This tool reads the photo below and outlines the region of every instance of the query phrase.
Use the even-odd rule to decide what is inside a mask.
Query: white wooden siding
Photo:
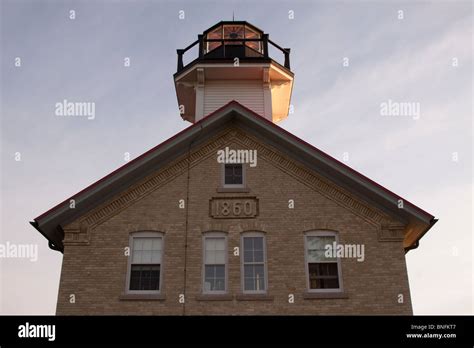
[[[264,98],[262,82],[260,81],[206,81],[204,89],[204,117],[223,106],[232,100],[235,100],[255,112],[263,116],[264,114]]]

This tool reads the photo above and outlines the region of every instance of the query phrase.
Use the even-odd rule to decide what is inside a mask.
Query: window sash
[[[242,266],[242,270],[243,292],[266,292],[267,284],[266,256],[265,249],[265,241],[264,236],[244,236],[242,239],[243,243]]]
[[[162,254],[162,237],[133,237],[132,248],[132,264],[161,264]]]
[[[226,289],[226,277],[225,268],[226,268],[224,264],[216,265],[207,265],[206,263],[204,271],[204,292],[224,292]],[[218,270],[220,270],[222,274],[218,274]]]
[[[306,251],[307,261],[312,263],[319,262],[337,262],[337,257],[328,257],[325,255],[326,249],[326,245],[332,245],[336,240],[336,236],[306,236],[307,246]]]
[[[203,275],[203,293],[223,293],[227,291],[227,257],[226,236],[204,236]],[[219,270],[220,274],[217,274]]]
[[[140,265],[131,265],[130,278],[129,286],[129,290],[136,291],[159,291],[160,287],[161,266],[154,264],[148,265],[142,264]]]
[[[130,248],[126,286],[126,293],[154,294],[161,292],[162,274],[163,269],[162,262],[163,244],[164,242],[162,233],[151,231],[145,231],[141,232],[135,232],[130,234],[129,242]]]
[[[331,247],[335,241],[337,244],[337,235],[333,234],[311,234],[305,236],[306,244],[305,250],[306,256],[306,260],[308,289],[311,291],[341,291],[342,289],[340,270],[340,260],[336,257],[326,257],[325,254],[326,251],[325,246],[330,243]]]
[[[224,167],[224,185],[238,185],[240,186],[244,184],[244,175],[243,170],[244,172],[243,164],[239,163],[234,163],[230,164],[225,162]]]

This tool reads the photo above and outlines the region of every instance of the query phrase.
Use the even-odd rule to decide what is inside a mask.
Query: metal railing
[[[218,42],[221,44],[215,48],[222,47],[223,49],[222,58],[226,58],[226,46],[236,47],[237,46],[244,46],[249,48],[260,54],[265,58],[269,58],[269,53],[268,44],[270,44],[279,50],[284,54],[284,67],[290,70],[290,48],[283,48],[278,45],[269,39],[268,34],[263,34],[261,38],[253,39],[246,39],[242,38],[232,39],[229,38],[225,39],[210,39],[204,38],[204,35],[198,35],[198,39],[184,49],[177,49],[178,58],[177,67],[178,72],[184,68],[183,57],[186,52],[198,44],[198,57],[203,58],[206,53],[213,52],[205,50],[205,44],[209,42]],[[261,42],[261,52],[254,49],[244,44],[248,42]]]

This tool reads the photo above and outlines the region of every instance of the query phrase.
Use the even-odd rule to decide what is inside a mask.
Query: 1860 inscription
[[[219,197],[217,198],[212,198],[210,201],[210,216],[214,218],[255,218],[258,214],[258,200],[254,197]]]

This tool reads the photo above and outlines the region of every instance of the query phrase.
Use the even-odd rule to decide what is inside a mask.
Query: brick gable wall
[[[145,315],[216,314],[306,314],[323,315],[346,314],[412,314],[403,243],[399,235],[383,239],[383,227],[389,225],[397,226],[398,222],[310,171],[256,138],[245,134],[239,129],[229,128],[192,152],[189,176],[190,180],[186,272],[186,288],[184,292],[184,256],[186,209],[179,209],[179,199],[186,199],[187,177],[187,158],[180,158],[115,198],[65,227],[65,247],[58,298],[57,314],[141,314]],[[347,258],[341,260],[345,298],[306,298],[306,286],[304,232],[315,229],[329,229],[339,232],[340,243],[365,244],[365,262]],[[124,298],[128,258],[124,254],[124,248],[128,246],[130,231],[152,230],[163,232],[165,246],[163,258],[162,298],[150,300]],[[268,280],[268,296],[257,299],[241,296],[240,256],[233,256],[233,247],[240,247],[241,232],[260,230],[266,233]],[[202,237],[204,232],[215,230],[228,232],[228,296],[220,300],[202,298]],[[254,168],[247,166],[246,171],[249,192],[218,193],[221,166],[216,160],[216,150],[226,146],[237,149],[258,149],[258,165]],[[213,197],[257,197],[259,206],[258,217],[250,219],[215,219],[209,216],[209,200]],[[185,305],[179,303],[179,294],[185,293]],[[289,209],[287,202],[294,199],[295,209]],[[290,294],[294,295],[294,303],[287,302]],[[403,303],[399,303],[400,295],[404,296]],[[71,304],[71,294],[76,302]]]

